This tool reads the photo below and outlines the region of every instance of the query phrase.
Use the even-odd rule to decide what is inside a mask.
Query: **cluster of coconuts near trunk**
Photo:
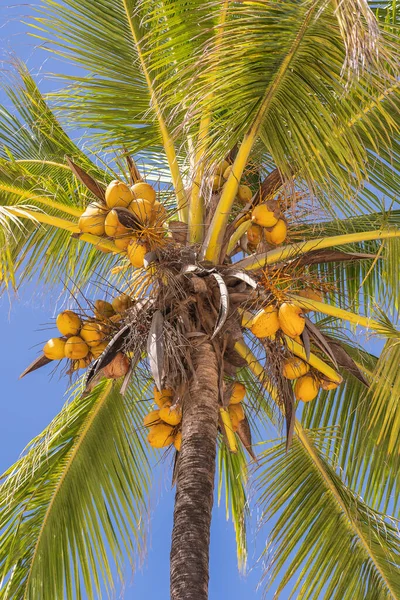
[[[110,302],[103,300],[96,300],[94,304],[94,317],[85,319],[72,310],[66,310],[58,314],[56,321],[56,325],[62,336],[50,338],[43,347],[43,354],[49,360],[61,360],[65,358],[71,361],[70,373],[82,369],[86,369],[92,361],[100,357],[106,348],[118,322],[122,319],[122,314],[132,306],[134,302],[127,294],[121,294]],[[104,377],[111,379],[117,379],[123,376],[128,372],[130,364],[128,357],[120,351],[114,358],[103,370]]]
[[[251,219],[252,223],[247,231],[247,249],[252,252],[256,250],[258,245],[263,241],[272,246],[276,246],[284,242],[287,236],[287,223],[279,208],[278,203],[274,201],[261,203],[254,207],[251,213]],[[217,166],[216,172],[210,181],[213,192],[219,192],[230,175],[232,171],[232,165],[225,160]],[[239,184],[236,196],[237,203],[243,206],[247,205],[251,201],[254,194],[250,187],[244,184]]]
[[[143,181],[139,181],[130,187],[121,181],[114,180],[108,186],[105,192],[105,203],[97,202],[90,203],[79,219],[78,225],[81,233],[88,233],[102,237],[111,238],[118,249],[122,251],[126,251],[130,262],[136,268],[143,267],[145,255],[149,252],[150,248],[146,235],[146,229],[152,228],[152,239],[159,237],[161,242],[163,235],[162,227],[167,217],[167,212],[162,203],[157,200],[156,191],[151,185]]]
[[[182,415],[182,408],[174,403],[174,391],[166,388],[160,391],[154,386],[154,402],[158,409],[153,408],[144,418],[143,425],[150,430],[147,439],[150,445],[155,448],[163,448],[173,444],[176,450],[180,452],[182,437],[181,427]],[[245,415],[242,404],[246,391],[245,386],[241,383],[237,381],[232,385],[232,391],[227,409],[230,417],[233,431],[237,431],[240,422],[245,419]]]
[[[284,302],[279,306],[272,304],[267,306],[256,314],[249,323],[244,322],[244,325],[249,327],[254,336],[261,339],[267,338],[274,339],[279,330],[302,345],[301,335],[305,327],[304,310],[289,302]],[[305,361],[295,356],[290,356],[283,360],[282,369],[282,374],[285,378],[294,382],[294,393],[297,400],[308,402],[315,399],[320,389],[329,390],[337,388],[339,383],[328,380],[314,369],[310,371],[310,365]],[[322,301],[321,293],[310,290],[305,290],[297,294],[310,299]]]

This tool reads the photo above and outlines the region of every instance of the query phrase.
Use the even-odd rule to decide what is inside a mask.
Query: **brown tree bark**
[[[170,588],[172,600],[208,600],[210,528],[214,489],[216,446],[218,419],[218,368],[215,354],[210,343],[206,342],[197,348],[192,360],[197,377],[190,384],[189,394],[185,399],[183,410],[182,433],[182,443],[178,466],[171,553],[171,583]]]

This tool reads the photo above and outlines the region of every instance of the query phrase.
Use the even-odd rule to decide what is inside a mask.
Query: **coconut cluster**
[[[148,242],[143,234],[147,230],[157,230],[153,238],[160,237],[163,225],[167,217],[167,212],[162,203],[157,200],[156,192],[150,184],[140,181],[130,187],[123,182],[114,179],[108,186],[105,192],[105,203],[94,202],[89,205],[81,216],[78,223],[79,228],[82,233],[90,233],[98,236],[112,239],[116,247],[122,251],[126,251],[131,264],[136,268],[143,267],[144,257],[150,249]]]
[[[209,181],[213,192],[217,192],[221,191],[226,181],[231,174],[232,170],[232,166],[227,160],[223,160],[217,167],[214,175]],[[240,184],[237,191],[235,200],[237,204],[245,206],[252,199],[253,193],[250,187],[244,184]]]
[[[164,448],[173,445],[177,451],[180,451],[182,438],[181,424],[182,418],[182,407],[175,402],[173,390],[166,388],[159,390],[154,386],[154,403],[158,408],[153,407],[148,414],[144,417],[143,424],[149,431],[147,438],[149,444],[155,448]],[[245,396],[246,392],[245,386],[239,382],[235,382],[233,385],[228,407],[228,411],[231,422],[231,427],[235,433],[238,429],[239,425],[245,418],[242,402]]]
[[[161,448],[169,446],[173,444],[177,451],[180,451],[182,435],[181,431],[182,411],[181,406],[174,404],[174,390],[166,389],[159,390],[154,386],[154,403],[158,408],[150,411],[144,418],[143,425],[149,429],[147,440],[152,447],[157,448]]]
[[[267,338],[274,339],[279,330],[286,335],[294,340],[299,344],[303,344],[301,337],[305,327],[304,310],[292,303],[284,302],[280,306],[270,305],[259,311],[250,322],[245,324],[257,338],[262,339]],[[317,396],[320,388],[326,390],[335,389],[340,384],[328,380],[314,368],[312,369],[307,362],[295,356],[290,356],[282,363],[282,376],[294,383],[294,392],[296,399],[305,402],[313,401]],[[322,300],[318,294],[305,290],[302,295],[309,298],[313,294],[315,299]]]
[[[94,304],[94,314],[92,318],[83,318],[73,310],[66,310],[58,314],[55,324],[62,336],[50,338],[43,347],[43,355],[50,360],[61,360],[65,358],[71,361],[70,372],[87,368],[92,361],[100,357],[106,348],[116,326],[123,317],[123,313],[133,305],[133,301],[127,294],[122,294],[110,302],[103,300],[96,300]],[[129,368],[129,359],[122,353],[118,353],[112,362],[104,370],[104,377],[115,379],[126,374]]]

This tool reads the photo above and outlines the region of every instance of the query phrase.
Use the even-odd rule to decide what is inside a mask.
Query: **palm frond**
[[[231,453],[225,443],[221,443],[218,447],[218,501],[220,504],[223,490],[225,498],[226,518],[231,517],[235,529],[237,553],[238,567],[240,571],[245,571],[247,559],[247,547],[246,524],[249,517],[249,509],[246,490],[247,480],[247,461],[242,447],[240,446],[237,453]]]
[[[90,394],[83,397],[78,394],[64,408],[43,433],[33,440],[22,457],[4,475],[0,491],[1,503],[0,523],[2,552],[0,563],[2,582],[1,598],[19,598],[51,600],[76,597],[81,598],[84,588],[89,599],[101,598],[101,585],[112,591],[114,587],[110,564],[115,563],[119,577],[122,577],[123,552],[136,557],[143,551],[143,536],[145,527],[146,499],[149,483],[149,471],[141,431],[143,406],[140,386],[123,399],[111,382],[103,382]]]
[[[399,532],[395,522],[368,507],[363,500],[348,488],[320,452],[319,431],[304,433],[300,439],[295,439],[290,451],[286,453],[284,444],[279,444],[265,451],[262,456],[257,485],[261,505],[264,512],[264,522],[271,521],[273,526],[265,552],[267,589],[279,581],[274,597],[279,598],[284,588],[291,585],[290,598],[340,600],[392,599],[400,597],[399,576]]]

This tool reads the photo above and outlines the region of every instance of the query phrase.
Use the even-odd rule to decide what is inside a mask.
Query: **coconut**
[[[236,432],[238,428],[239,424],[239,420],[238,416],[236,412],[229,410],[233,407],[229,406],[228,405],[228,410],[232,425],[232,431]],[[234,405],[232,406],[237,406],[235,405]]]
[[[304,289],[306,290],[301,290],[296,292],[296,295],[310,300],[314,300],[320,302],[324,301],[323,300],[323,295],[321,291],[309,289]],[[304,308],[303,306],[302,311],[305,313],[307,313],[314,309],[310,308]]]
[[[85,323],[82,328],[80,332],[80,337],[86,342],[89,347],[94,347],[99,345],[104,338],[104,333],[103,333],[99,324],[94,322],[90,322]]]
[[[282,375],[286,378],[290,380],[296,379],[306,374],[309,370],[309,365],[298,357],[290,357],[285,360],[282,367]]]
[[[126,294],[121,294],[121,295],[117,297],[112,300],[112,305],[116,313],[121,313],[125,311],[134,305],[134,302],[130,296]]]
[[[144,266],[144,256],[148,253],[148,249],[147,245],[138,241],[133,241],[128,245],[127,251],[128,257],[131,263],[134,267],[139,268]]]
[[[303,312],[302,314],[302,309],[290,303],[283,303],[279,309],[279,324],[284,333],[289,336],[293,338],[302,334],[305,326],[305,320]]]
[[[158,448],[162,448],[168,446],[174,442],[173,427],[169,425],[164,423],[153,425],[150,429],[147,439],[149,443],[152,447]]]
[[[182,433],[180,430],[175,436],[173,444],[177,451],[179,452],[181,448],[182,437]]]
[[[113,180],[108,186],[106,190],[105,195],[106,203],[109,208],[122,207],[128,207],[133,198],[133,194],[130,188],[124,183],[117,180]]]
[[[153,391],[155,403],[161,408],[167,403],[172,403],[173,399],[174,393],[172,390],[168,389],[162,389],[160,392],[155,386]]]
[[[153,187],[149,184],[144,182],[138,182],[131,187],[131,190],[135,199],[144,199],[153,204],[156,200],[156,192]]]
[[[145,224],[149,223],[152,216],[153,210],[153,203],[143,198],[133,200],[130,204],[129,207],[130,212],[135,215],[135,216],[141,223]]]
[[[246,389],[244,385],[243,384],[239,382],[235,382],[233,386],[232,393],[229,402],[230,405],[232,405],[240,403],[244,398],[246,393]]]
[[[76,360],[84,358],[88,355],[89,351],[89,347],[85,341],[79,336],[72,336],[66,341],[65,346],[65,356],[71,359]]]
[[[82,322],[79,316],[74,312],[69,310],[65,310],[59,314],[56,319],[56,323],[57,327],[61,334],[67,336],[74,335],[78,334],[82,325]]]
[[[151,412],[146,415],[145,416],[143,420],[143,425],[146,427],[150,427],[158,423],[160,423],[159,410],[152,410]]]
[[[155,201],[152,207],[152,212],[150,220],[150,224],[152,224],[161,225],[167,218],[167,212],[164,206],[161,202],[157,201]]]
[[[130,361],[122,352],[118,352],[111,362],[103,369],[103,373],[105,378],[112,379],[117,379],[121,377],[126,375],[130,367]]]
[[[72,370],[74,371],[79,370],[85,368],[90,364],[90,360],[89,355],[87,357],[77,360],[76,359],[73,363]]]
[[[242,204],[246,204],[250,202],[253,196],[253,193],[250,187],[242,184],[243,185],[239,185],[237,193],[237,197]]]
[[[171,425],[176,426],[181,422],[182,418],[182,412],[180,407],[173,408],[165,404],[159,411],[160,418],[165,422]]]
[[[250,328],[252,332],[256,337],[261,338],[269,337],[275,334],[278,330],[280,326],[278,318],[278,310],[273,306],[267,306],[266,308],[257,313],[251,322]]]
[[[226,169],[228,169],[230,165],[229,165],[228,161],[224,160],[217,166],[215,173],[221,176],[225,173]]]
[[[273,227],[279,221],[274,211],[270,209],[269,204],[265,203],[257,205],[252,212],[252,221],[257,224],[263,227]]]
[[[66,341],[60,338],[50,338],[46,343],[43,348],[43,352],[46,357],[51,360],[62,360],[65,356],[65,347]]]
[[[107,236],[112,237],[119,237],[123,236],[124,237],[128,235],[132,235],[132,231],[123,225],[119,220],[118,214],[116,210],[110,210],[105,220],[105,232]]]
[[[91,348],[91,354],[95,360],[96,359],[104,352],[104,351],[107,347],[109,342],[105,341],[103,342],[102,342],[96,346]]]
[[[223,173],[223,177],[224,179],[228,179],[229,178],[231,174],[233,169],[233,165],[229,165],[225,170]]]
[[[124,236],[114,239],[114,243],[117,248],[122,251],[126,251],[128,246],[134,238],[130,235],[124,235]]]
[[[105,318],[109,318],[115,314],[114,307],[113,309],[112,304],[106,301],[102,300],[96,300],[94,304],[94,311],[95,317],[100,319]]]
[[[106,207],[99,203],[94,202],[89,204],[80,217],[78,223],[79,230],[83,233],[88,233],[99,236],[103,236],[105,232],[105,221],[108,211]]]
[[[233,404],[228,406],[228,410],[232,421],[232,414],[235,414],[239,422],[243,420],[244,420],[245,416],[242,404],[238,403],[240,404]]]
[[[321,379],[320,382],[320,386],[323,390],[327,391],[335,389],[339,386],[339,382],[336,382],[324,379]]]
[[[279,219],[274,227],[270,230],[264,229],[264,237],[266,242],[272,245],[278,245],[282,243],[286,239],[287,233],[287,227],[285,222],[283,219]]]
[[[317,380],[314,376],[310,374],[306,374],[298,379],[294,387],[294,392],[297,399],[306,402],[312,401],[317,396],[319,389],[319,385]]]
[[[248,230],[247,231],[247,237],[248,241],[251,246],[256,246],[261,242],[262,234],[262,230],[260,226],[259,225],[251,224]]]

